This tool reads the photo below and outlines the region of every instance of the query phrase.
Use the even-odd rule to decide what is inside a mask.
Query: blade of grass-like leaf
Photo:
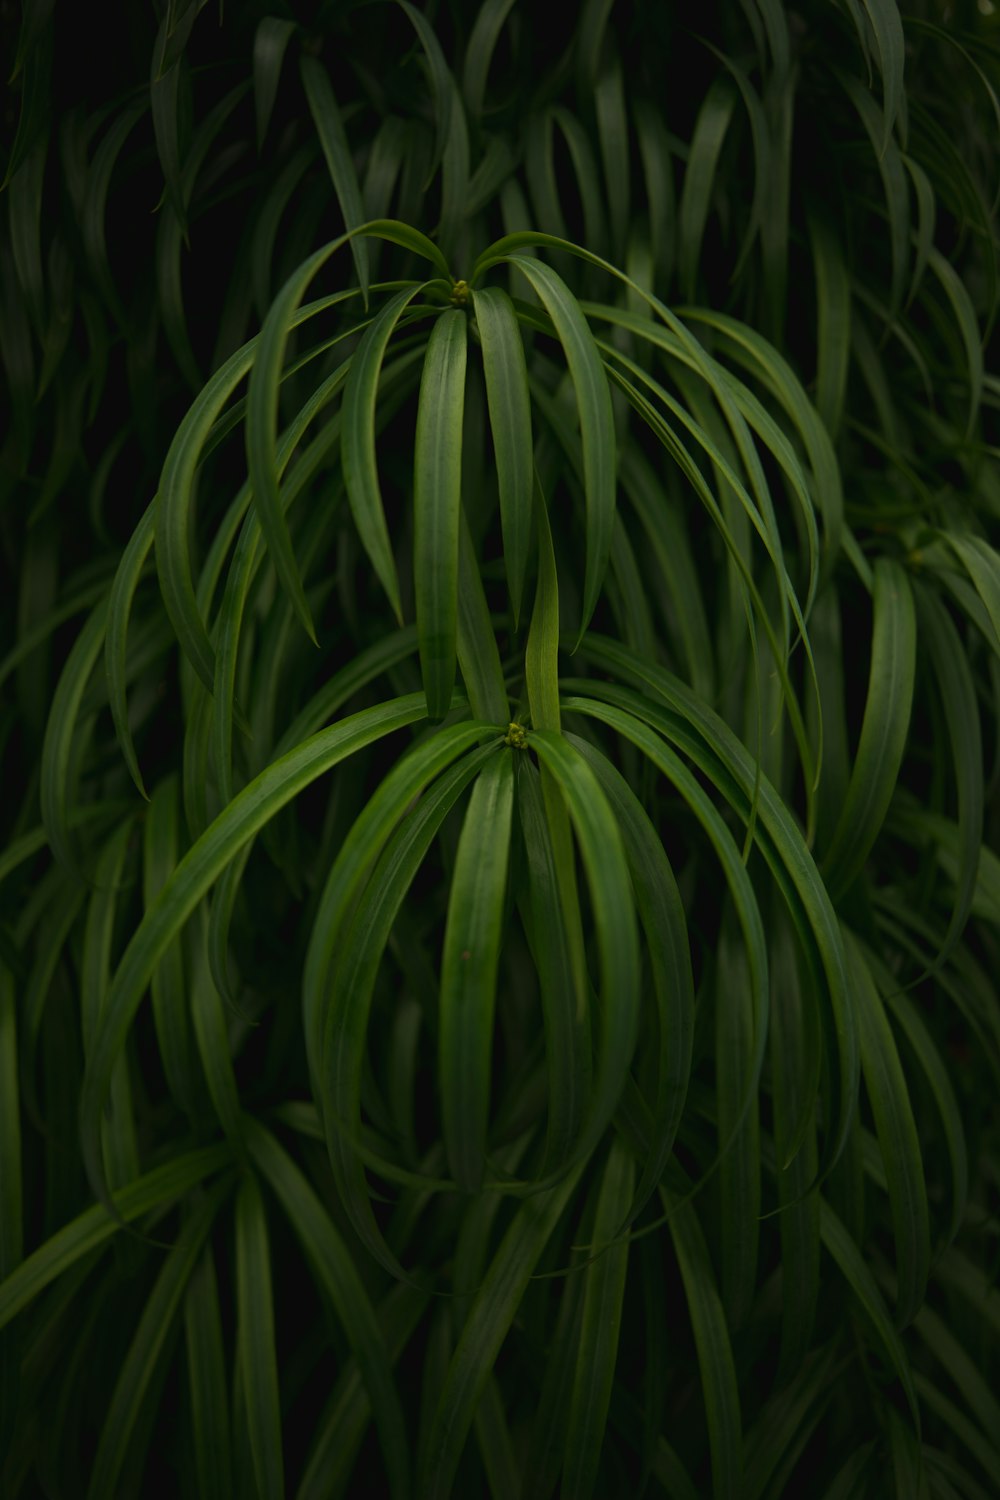
[[[823,218],[813,213],[808,220],[815,273],[817,312],[817,352],[816,405],[831,437],[836,440],[841,426],[851,343],[850,328],[851,303],[849,277],[837,238]]]
[[[485,0],[480,6],[466,46],[462,78],[462,92],[470,120],[477,125],[483,112],[486,88],[490,65],[503,26],[516,0]]]
[[[880,154],[884,155],[904,102],[904,81],[905,43],[903,27],[896,0],[861,0],[870,21],[878,51],[883,90],[883,130]]]
[[[965,569],[980,599],[993,630],[992,638],[989,633],[989,626],[983,620],[983,630],[995,653],[1000,659],[1000,558],[995,549],[980,537],[947,532],[942,535]]]
[[[407,0],[397,0],[414,27],[426,57],[434,99],[436,142],[432,163],[424,187],[432,180],[444,155],[450,131],[452,109],[458,106],[458,93],[440,43],[429,20]]]
[[[510,710],[500,658],[486,597],[465,515],[460,512],[459,565],[457,609],[457,653],[460,672],[466,688],[473,718],[505,727],[509,722]]]
[[[918,161],[904,153],[902,159],[912,181],[917,207],[917,227],[915,233],[916,252],[913,275],[907,299],[907,305],[911,304],[919,288],[927,267],[935,233],[937,205],[935,190],[927,174]]]
[[[440,1081],[444,1138],[450,1169],[462,1190],[475,1193],[481,1187],[485,1160],[497,971],[501,942],[513,804],[513,751],[492,757],[477,778],[467,809],[456,854],[442,954],[440,1009]]]
[[[604,178],[612,245],[612,258],[620,264],[624,258],[626,235],[629,222],[629,180],[630,176],[628,122],[621,64],[617,60],[603,69],[597,81],[593,97]],[[593,243],[588,233],[587,242]]]
[[[366,217],[352,155],[347,140],[341,116],[327,72],[317,58],[304,54],[300,59],[300,70],[308,104],[330,173],[347,231],[358,229]],[[364,302],[367,308],[369,283],[368,250],[365,240],[359,237],[351,240],[351,248]]]
[[[200,6],[192,5],[187,8],[173,36],[170,30],[170,14],[165,15],[158,32],[152,58],[149,100],[157,152],[165,183],[165,197],[181,225],[186,240],[187,236],[186,204],[182,181],[180,85],[189,83],[182,71],[185,67],[184,49]]]
[[[536,478],[535,485],[534,508],[539,550],[539,563],[535,597],[525,654],[525,682],[530,714],[534,727],[560,732],[558,673],[559,623],[558,577],[546,504]]]
[[[221,1000],[210,971],[206,945],[206,924],[203,916],[195,935],[196,953],[190,983],[189,1001],[198,1054],[212,1104],[221,1127],[237,1158],[244,1157],[242,1126],[238,1088],[232,1062],[226,1019]],[[238,867],[242,862],[238,855],[235,863]]]
[[[463,232],[463,224],[469,214],[470,192],[470,152],[467,123],[457,86],[449,79],[452,94],[447,138],[441,165],[441,213],[435,233],[443,251],[454,264],[465,261],[467,236]]]
[[[511,300],[502,289],[491,288],[472,292],[472,303],[479,333],[498,480],[505,563],[516,628],[519,619],[531,542],[532,496],[533,489],[531,412],[523,341]]]
[[[661,1195],[680,1272],[694,1336],[708,1427],[714,1497],[723,1500],[742,1493],[742,1450],[740,1398],[726,1322],[707,1245],[693,1205],[685,1201],[671,1202],[671,1195],[661,1187]]]
[[[0,1329],[10,1322],[50,1283],[90,1252],[115,1235],[123,1225],[153,1210],[169,1205],[188,1192],[205,1178],[223,1169],[232,1161],[229,1146],[213,1145],[182,1154],[139,1178],[114,1195],[115,1218],[100,1203],[85,1211],[52,1236],[22,1262],[0,1285]]]
[[[594,338],[576,299],[559,276],[540,261],[517,253],[506,257],[528,281],[540,299],[562,344],[575,392],[580,428],[587,520],[586,558],[580,638],[587,628],[597,602],[610,551],[615,509],[616,441],[610,391]]]
[[[452,1492],[456,1470],[484,1386],[520,1306],[530,1278],[577,1185],[581,1168],[572,1169],[557,1187],[529,1198],[519,1209],[496,1252],[485,1279],[476,1296],[453,1355],[430,1426],[424,1456],[425,1472],[418,1478],[417,1491],[424,1500],[446,1500]]]
[[[375,435],[375,410],[379,375],[387,345],[405,308],[422,289],[421,284],[416,284],[396,294],[378,314],[364,335],[352,359],[342,404],[342,445],[344,478],[352,512],[362,544],[389,599],[397,619],[402,624],[397,574],[383,508],[377,470]]]
[[[90,1473],[88,1500],[99,1500],[116,1493],[142,1403],[155,1374],[155,1370],[169,1336],[189,1278],[225,1197],[231,1191],[229,1182],[217,1185],[193,1210],[166,1259],[151,1292],[119,1374]]]
[[[907,267],[907,256],[910,240],[910,211],[908,183],[900,152],[892,138],[892,124],[887,125],[888,115],[880,111],[868,91],[852,76],[838,72],[838,79],[852,101],[872,144],[882,182],[889,225],[891,261],[891,277],[889,303],[886,310],[890,319],[895,318],[903,305]],[[886,7],[895,10],[895,0],[886,0]]]
[[[939,1112],[951,1170],[950,1182],[952,1206],[950,1220],[945,1233],[946,1244],[953,1242],[961,1225],[967,1205],[969,1171],[962,1115],[943,1057],[915,1006],[905,991],[899,991],[889,972],[873,970],[886,1004],[917,1058],[929,1085]]]
[[[171,1093],[181,1107],[190,1113],[194,1098],[191,1087],[191,1040],[186,998],[183,954],[179,943],[169,948],[153,973],[150,987],[159,1054]],[[146,907],[152,904],[177,863],[179,836],[178,782],[174,775],[160,781],[154,791],[143,828],[143,902]]]
[[[629,1150],[615,1136],[604,1168],[593,1230],[593,1246],[597,1256],[584,1270],[585,1288],[579,1341],[572,1387],[561,1493],[569,1500],[588,1500],[595,1493],[617,1358],[630,1246],[627,1239],[615,1239],[633,1198],[634,1164]]]
[[[289,42],[296,29],[296,22],[273,16],[265,16],[259,22],[254,36],[253,53],[253,78],[257,147],[259,153],[263,145],[275,103],[284,56]]]
[[[642,524],[667,588],[655,590],[662,609],[670,612],[670,620],[679,634],[686,658],[690,682],[700,696],[710,701],[714,698],[715,664],[704,601],[688,538],[686,526],[669,500],[652,467],[632,444],[622,453],[621,478],[623,487]]]
[[[304,1250],[315,1277],[343,1327],[362,1374],[370,1398],[380,1439],[380,1448],[393,1500],[404,1500],[410,1491],[408,1445],[405,1425],[385,1343],[366,1290],[352,1258],[328,1214],[300,1171],[262,1126],[248,1119],[244,1128],[252,1158],[280,1202]]]
[[[72,753],[83,696],[104,644],[108,604],[103,600],[91,614],[72,647],[53,696],[42,748],[39,791],[41,818],[49,844],[57,860],[69,871],[76,872],[77,855],[69,824],[69,807],[71,799]]]
[[[192,1272],[187,1287],[184,1306],[186,1358],[190,1396],[190,1415],[194,1441],[194,1463],[199,1500],[228,1500],[233,1493],[231,1447],[223,1336],[216,1272],[211,1246],[206,1246]]]
[[[601,1014],[597,1069],[590,1115],[576,1150],[589,1153],[605,1129],[616,1106],[636,1042],[639,1011],[640,979],[636,918],[623,843],[613,813],[596,777],[580,754],[559,735],[549,730],[532,730],[527,741],[552,779],[566,804],[578,841],[591,893],[600,959],[601,989]]]
[[[115,830],[101,852],[95,867],[95,888],[90,896],[84,929],[79,978],[81,1025],[85,1056],[90,1057],[106,1000],[119,893],[122,887],[124,866],[133,829],[132,819],[125,819]],[[110,1080],[110,1110],[102,1121],[103,1154],[109,1182],[116,1188],[138,1176],[138,1148],[131,1104],[130,1078],[127,1058],[123,1053],[116,1061]]]
[[[671,275],[675,237],[674,228],[676,216],[675,191],[671,153],[666,126],[661,113],[649,101],[637,98],[630,102],[630,111],[637,135],[642,163],[646,202],[648,206],[650,251],[653,265],[657,268],[665,284]]]
[[[462,430],[467,352],[467,318],[459,308],[446,310],[437,318],[429,340],[421,381],[414,450],[414,592],[421,667],[430,720],[439,721],[447,711],[454,682],[457,627],[459,528],[461,498]]]
[[[596,774],[614,812],[622,834],[652,974],[658,1016],[659,1065],[657,1071],[657,1096],[651,1120],[652,1146],[627,1216],[632,1222],[656,1189],[670,1156],[683,1111],[690,1074],[694,1032],[695,992],[685,916],[680,893],[658,833],[626,780],[603,754],[578,737],[567,733],[567,741],[580,752]]]
[[[79,227],[85,261],[115,319],[121,327],[125,316],[107,251],[106,234],[106,206],[114,168],[131,131],[146,112],[149,103],[144,99],[130,108],[117,113],[94,153],[85,180],[85,196],[79,208]]]
[[[908,1327],[924,1299],[930,1266],[930,1238],[929,1213],[920,1144],[904,1073],[884,1007],[868,966],[864,949],[849,935],[845,934],[851,970],[859,999],[860,1039],[863,1072],[888,1186],[893,1225],[898,1281],[896,1319],[898,1328]]]
[[[916,1431],[920,1433],[920,1414],[908,1354],[889,1316],[876,1282],[854,1238],[830,1205],[821,1196],[820,1203],[821,1236],[825,1247],[841,1271],[860,1307],[864,1311],[887,1362],[902,1386]],[[918,1316],[916,1326],[927,1311],[926,1307]]]
[[[127,637],[129,620],[136,591],[154,541],[157,501],[153,499],[128,542],[116,572],[107,603],[107,627],[105,643],[105,671],[112,717],[119,746],[133,781],[141,795],[148,800],[137,758],[128,717],[126,686]]]
[[[269,819],[315,779],[352,754],[393,731],[425,717],[424,694],[416,694],[363,711],[312,737],[263,771],[231,802],[182,859],[134,935],[120,963],[104,1009],[84,1083],[80,1108],[82,1153],[96,1194],[105,1203],[109,1202],[100,1151],[100,1120],[111,1075],[156,963],[230,861]]]
[[[885,558],[877,560],[874,573],[874,618],[869,685],[860,740],[844,805],[822,868],[826,886],[834,900],[843,894],[860,874],[879,833],[895,789],[906,744],[912,704],[916,659],[916,615],[909,579],[899,564]]]
[[[45,299],[40,226],[43,186],[48,142],[42,137],[9,182],[8,191],[10,242],[14,267],[23,300],[38,338],[43,336]]]
[[[576,80],[578,93],[582,99],[589,99],[596,88],[609,18],[613,5],[613,0],[583,0],[573,40],[576,57]]]
[[[840,473],[830,437],[791,367],[772,346],[753,329],[726,314],[703,308],[683,308],[682,313],[689,321],[702,322],[724,336],[724,347],[752,374],[761,381],[788,414],[800,436],[814,476],[816,497],[823,515],[827,556],[830,562],[839,554],[843,521],[843,498]]]
[[[585,963],[578,901],[576,907],[576,926],[571,934],[561,898],[553,836],[550,830],[540,775],[527,756],[517,758],[517,798],[518,816],[527,858],[532,951],[539,978],[545,1030],[547,1085],[546,1168],[550,1170],[568,1157],[583,1121],[590,1084],[590,1030],[584,981]],[[574,959],[569,947],[574,940],[578,948]],[[571,841],[567,852],[572,859]]]
[[[237,1340],[240,1353],[243,1388],[253,1466],[259,1494],[279,1500],[284,1496],[284,1465],[282,1449],[282,1427],[272,1294],[271,1259],[267,1223],[261,1193],[252,1175],[245,1175],[236,1198],[235,1233]]]
[[[928,253],[928,264],[939,280],[953,312],[959,330],[968,367],[969,413],[964,436],[966,441],[971,441],[982,398],[984,371],[983,349],[980,332],[973,304],[965,284],[952,265],[933,245]]]
[[[728,78],[720,75],[713,80],[703,99],[695,125],[685,172],[678,217],[678,273],[685,300],[695,300],[698,267],[719,158],[736,103],[736,91]]]

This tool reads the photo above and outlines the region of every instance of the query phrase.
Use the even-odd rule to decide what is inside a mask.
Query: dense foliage
[[[14,63],[0,250],[0,347],[10,400],[1,458],[3,847],[0,853],[0,1393],[3,1496],[469,1497],[989,1497],[1000,1482],[1000,1118],[1000,551],[1000,386],[996,358],[1000,26],[993,1],[800,0],[689,6],[584,0],[571,33],[526,3],[168,2],[107,13],[29,0],[0,18]]]

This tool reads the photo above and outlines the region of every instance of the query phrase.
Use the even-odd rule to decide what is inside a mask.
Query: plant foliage
[[[169,2],[131,8],[105,47],[93,14],[26,0],[6,26],[13,60],[0,251],[0,348],[10,400],[0,462],[5,595],[0,742],[8,787],[0,878],[0,1487],[5,1496],[446,1496],[987,1497],[1000,1482],[998,1222],[1000,974],[1000,378],[997,368],[1000,29],[994,4],[844,0],[689,7],[586,0],[568,31],[525,4]]]

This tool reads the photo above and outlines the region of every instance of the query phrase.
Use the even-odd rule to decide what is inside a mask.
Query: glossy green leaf
[[[610,551],[615,508],[615,475],[616,447],[612,409],[607,380],[593,338],[576,298],[559,276],[541,262],[517,253],[506,257],[527,280],[540,299],[562,344],[574,388],[579,418],[587,514],[587,554],[580,635],[586,630],[597,602]]]
[[[458,1185],[470,1193],[479,1190],[484,1173],[497,974],[507,876],[513,804],[512,752],[492,757],[474,784],[457,849],[454,880],[445,929],[441,976],[440,1017],[440,1065],[442,1080],[442,1124],[449,1165]]]
[[[510,298],[500,289],[481,289],[471,295],[480,340],[498,480],[506,568],[515,624],[519,620],[531,540],[532,491],[532,434],[527,371],[521,334]]]
[[[352,155],[347,140],[342,119],[327,72],[315,58],[304,54],[300,60],[300,70],[308,104],[324,153],[347,231],[355,230],[364,222],[366,217]],[[364,301],[367,306],[369,281],[368,248],[364,239],[356,238],[351,241],[351,249]]]
[[[414,584],[418,638],[422,673],[430,720],[441,720],[448,708],[454,683],[457,634],[459,532],[460,528],[462,439],[467,349],[467,319],[459,308],[443,312],[434,324],[423,368],[414,447]]]

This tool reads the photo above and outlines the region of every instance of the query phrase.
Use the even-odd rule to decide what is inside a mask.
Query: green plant
[[[1,346],[13,401],[2,461],[4,550],[21,577],[2,677],[7,775],[20,789],[0,863],[0,1339],[6,1494],[346,1495],[696,1496],[986,1495],[998,1476],[996,1233],[1000,874],[995,844],[1000,644],[997,447],[995,136],[1000,60],[992,11],[905,17],[887,0],[788,10],[759,0],[701,15],[589,0],[564,45],[513,0],[422,11],[404,1],[210,13],[178,2],[137,21],[120,72],[91,84],[66,71],[77,36],[43,4],[25,4],[16,59],[21,111],[8,167]],[[149,254],[124,255],[115,231],[144,232],[123,186],[153,183]]]

